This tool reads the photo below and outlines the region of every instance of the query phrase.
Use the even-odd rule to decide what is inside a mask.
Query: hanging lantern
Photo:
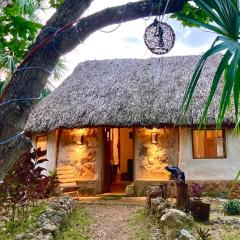
[[[161,22],[156,19],[155,19],[153,23],[148,26],[145,31],[144,37],[144,41],[149,50],[153,53],[159,55],[168,53],[173,47],[175,42],[175,34],[172,28],[168,24]]]

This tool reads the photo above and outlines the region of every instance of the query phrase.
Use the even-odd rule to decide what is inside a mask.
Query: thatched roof
[[[200,56],[180,56],[178,57],[154,58],[144,60],[138,59],[102,60],[88,61],[79,64],[72,74],[54,91],[37,105],[30,115],[26,127],[26,131],[36,132],[52,130],[61,127],[69,128],[78,127],[113,126],[123,127],[134,126],[143,126],[147,127],[167,125],[171,125],[176,122],[186,86],[190,79],[196,65]],[[187,117],[179,124],[184,125],[194,125],[198,123],[200,115],[209,92],[211,81],[217,65],[220,59],[220,55],[208,61],[204,69],[195,95]],[[215,123],[220,93],[218,88],[217,96],[214,100],[211,108],[209,114],[208,124],[214,125]],[[233,122],[231,113],[228,121]]]

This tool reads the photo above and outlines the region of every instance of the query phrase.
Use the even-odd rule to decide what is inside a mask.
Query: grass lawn
[[[89,229],[91,225],[94,221],[94,219],[83,205],[77,205],[73,212],[72,213],[68,218],[66,218],[61,227],[59,235],[54,239],[58,240],[85,240],[89,239]]]
[[[0,239],[3,240],[8,240],[15,239],[15,236],[19,234],[27,231],[30,225],[34,224],[36,220],[46,208],[47,206],[47,204],[43,202],[41,202],[36,206],[31,209],[28,214],[24,219],[19,219],[15,221],[9,221],[6,225],[6,231],[2,231],[0,228]]]
[[[131,234],[129,240],[140,240],[165,239],[163,232],[164,232],[160,225],[159,225],[153,217],[149,214],[148,213],[146,209],[141,209],[134,215],[132,217],[129,222],[129,226]]]
[[[236,216],[226,215],[224,213],[223,203],[222,205],[219,201],[213,199],[213,200],[209,201],[211,202],[211,206],[210,221],[206,223],[195,222],[193,227],[193,231],[197,237],[197,230],[200,228],[204,230],[208,230],[211,235],[207,240],[235,240],[240,239],[240,216]]]

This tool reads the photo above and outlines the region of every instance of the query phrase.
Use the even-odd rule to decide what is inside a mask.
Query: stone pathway
[[[139,209],[143,208],[145,202],[145,198],[123,198],[116,200],[101,200],[101,198],[86,198],[79,201],[87,205],[86,206],[91,215],[95,217],[95,222],[92,226],[90,231],[91,235],[90,240],[128,240],[131,235],[131,230],[129,227],[129,220]]]

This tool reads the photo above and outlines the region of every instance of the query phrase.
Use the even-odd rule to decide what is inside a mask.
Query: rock
[[[127,186],[125,190],[126,195],[131,196],[135,195],[135,185],[134,184],[131,184],[127,185]]]
[[[0,216],[0,221],[7,222],[11,220],[5,216]]]
[[[180,236],[179,236],[178,240],[196,240],[196,239],[188,230],[184,229],[183,228],[180,232]]]
[[[147,191],[146,194],[147,192],[147,206],[150,210],[151,208],[151,199],[153,198],[164,197],[165,195],[164,191],[163,187],[164,189],[163,185],[159,186],[150,186]]]
[[[63,196],[63,197],[51,201],[47,209],[41,213],[40,217],[37,220],[29,229],[26,233],[19,234],[16,239],[19,240],[50,240],[54,239],[54,235],[58,234],[59,229],[61,224],[64,219],[72,210],[74,206],[75,202],[71,197],[67,196]]]
[[[53,240],[53,236],[50,234],[46,235],[40,240]]]
[[[16,235],[15,239],[18,240],[22,240],[26,239],[25,236],[25,234],[23,233]]]
[[[169,207],[169,204],[167,200],[162,198],[163,197],[159,197],[151,199],[151,207],[150,212],[153,214],[157,213],[158,215],[162,215],[161,214],[163,211],[164,210],[168,207]]]
[[[193,220],[191,216],[189,216],[185,213],[179,210],[175,209],[167,209],[165,214],[161,217],[161,221],[169,228],[180,228],[182,229],[184,225],[188,225],[192,223]]]
[[[176,209],[166,209],[165,213],[161,218],[161,220],[165,227],[166,227],[167,237],[168,240],[173,240],[178,239],[178,238],[181,234],[181,230],[185,228],[186,226],[190,225],[193,221],[192,217],[181,211]]]
[[[58,229],[56,225],[51,224],[47,224],[42,227],[42,231],[46,233],[53,233],[57,231]]]

